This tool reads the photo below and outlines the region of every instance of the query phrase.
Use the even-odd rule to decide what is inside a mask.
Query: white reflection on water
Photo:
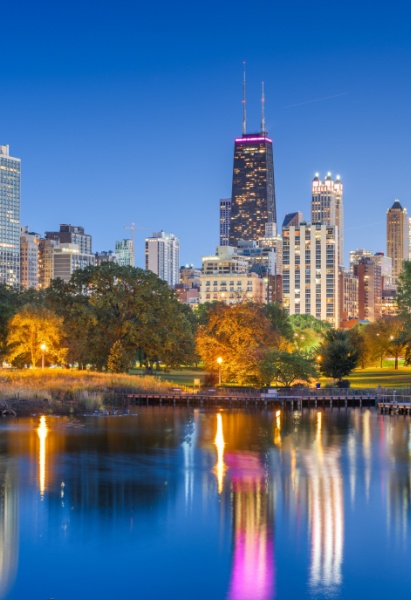
[[[371,414],[368,409],[363,415],[362,424],[363,422],[363,434],[362,438],[363,452],[365,468],[365,484],[366,496],[367,502],[369,499],[369,495],[371,475],[371,441],[370,422]]]
[[[213,470],[214,474],[216,475],[218,487],[218,493],[221,494],[223,490],[224,478],[226,467],[224,461],[224,448],[225,446],[223,429],[222,416],[219,412],[216,416],[217,418],[217,430],[214,445],[215,443],[217,454],[217,462]]]
[[[40,441],[39,450],[39,488],[41,496],[43,496],[46,489],[46,441],[48,430],[46,422],[46,417],[42,416],[40,419],[40,424],[37,430],[38,436]]]
[[[198,432],[198,418],[199,410],[195,409],[192,423],[191,424],[189,433],[182,444],[184,456],[184,475],[185,497],[186,508],[192,507],[194,486],[194,454],[197,442]]]
[[[308,492],[309,520],[311,540],[311,552],[310,585],[314,588],[334,588],[342,584],[342,570],[344,530],[343,483],[340,465],[340,450],[336,448],[323,446],[322,437],[322,415],[318,412],[315,442],[311,449],[305,451],[304,458],[308,475]]]

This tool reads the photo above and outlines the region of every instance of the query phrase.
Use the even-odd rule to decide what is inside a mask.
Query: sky
[[[0,18],[0,144],[10,144],[10,155],[22,158],[22,201],[21,222],[32,231],[58,230],[60,222],[80,225],[93,236],[93,251],[114,249],[115,241],[131,235],[123,226],[136,223],[136,266],[144,266],[144,238],[161,229],[180,237],[180,262],[201,266],[201,256],[213,253],[219,241],[219,199],[231,196],[234,138],[242,133],[242,62],[247,62],[247,103],[248,133],[260,130],[261,81],[265,82],[266,125],[273,142],[278,222],[281,226],[285,213],[301,210],[308,221],[310,217],[311,183],[314,173],[340,175],[344,185],[346,263],[349,249],[363,247],[386,252],[386,211],[397,197],[411,214],[411,108],[411,38],[409,31],[411,8],[405,0],[381,4],[366,1],[262,0],[256,4],[242,0],[176,1],[116,0],[18,0],[2,3]]]

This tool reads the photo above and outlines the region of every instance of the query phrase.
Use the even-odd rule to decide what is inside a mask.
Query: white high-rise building
[[[9,153],[9,145],[0,145],[0,284],[6,284],[15,287],[20,286],[20,200],[21,178],[21,166],[20,159],[11,157]]]
[[[335,327],[339,327],[339,313],[338,290],[339,286],[338,269],[339,264],[338,255],[338,227],[319,223],[301,223],[301,226],[292,226],[283,228],[283,306],[289,314],[310,314],[317,318],[332,323]]]
[[[311,221],[338,227],[339,260],[341,267],[344,263],[344,219],[343,196],[343,185],[338,174],[334,181],[330,172],[324,180],[325,181],[321,181],[317,173],[313,180],[312,188]]]
[[[152,271],[172,287],[179,282],[179,239],[171,233],[166,233],[161,231],[153,233],[152,237],[146,238],[145,243],[145,268]]]

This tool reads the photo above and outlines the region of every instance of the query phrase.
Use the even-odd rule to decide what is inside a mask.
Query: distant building
[[[57,240],[41,238],[39,241],[39,256],[38,260],[39,272],[39,276],[38,285],[39,289],[44,289],[48,288],[53,277],[53,263],[54,249],[58,244]]]
[[[134,244],[132,239],[123,239],[115,242],[115,251],[117,262],[120,266],[134,266]]]
[[[20,195],[21,185],[21,164],[20,159],[9,156],[9,145],[0,145],[0,284],[5,284],[13,287],[18,288],[20,284],[20,205],[21,199]]]
[[[392,274],[394,278],[398,277],[402,271],[404,260],[408,260],[409,256],[409,222],[406,209],[401,206],[399,200],[395,200],[391,208],[387,210],[387,256],[392,258]]]
[[[358,300],[359,300],[358,293],[358,278],[351,272],[340,268],[339,277],[339,289],[340,309],[339,307],[341,321],[347,321],[358,318],[359,311]]]
[[[364,257],[354,267],[354,273],[358,280],[358,316],[360,320],[367,320],[371,322],[381,317],[382,294],[381,271],[381,267],[370,258]]]
[[[28,231],[28,227],[21,228],[20,241],[20,284],[23,289],[37,289],[39,286],[39,250],[40,236],[39,234]]]
[[[236,304],[245,301],[250,301],[258,303],[265,303],[267,296],[265,280],[256,273],[250,272],[250,258],[239,255],[236,248],[229,246],[218,246],[215,255],[202,257],[202,274],[200,280],[200,303],[218,301],[228,304]]]
[[[145,268],[151,271],[167,282],[169,286],[174,287],[179,281],[179,239],[171,233],[166,233],[161,231],[153,233],[152,237],[146,238],[145,243]]]
[[[188,264],[180,267],[180,283],[181,283],[190,287],[194,287],[199,286],[200,279],[201,275],[201,269],[196,268],[192,265]]]
[[[282,226],[283,228],[292,226],[297,227],[303,222],[303,216],[302,212],[299,211],[291,213],[287,213],[284,219]]]
[[[83,227],[66,224],[60,224],[60,231],[56,232],[45,232],[45,238],[54,240],[58,242],[58,244],[74,244],[78,245],[80,254],[89,255],[92,253],[92,237],[90,234],[86,234]]]
[[[229,245],[230,228],[231,210],[231,198],[226,199],[220,199],[220,246]]]
[[[301,223],[299,227],[290,226],[283,229],[283,277],[282,281],[283,307],[290,315],[297,314],[310,314],[318,319],[332,323],[335,327],[339,327],[338,233],[338,227],[327,225],[323,223]]]
[[[113,262],[117,263],[118,261],[118,255],[111,250],[109,251],[104,251],[96,252],[95,255],[95,265],[98,266],[104,263],[109,262]]]
[[[75,270],[82,269],[95,264],[95,258],[94,254],[82,253],[78,244],[72,243],[60,243],[53,249],[53,279],[61,279],[67,283],[70,281],[71,276]]]
[[[354,273],[354,265],[358,264],[362,258],[371,258],[372,255],[373,257],[373,252],[370,250],[362,248],[360,248],[356,250],[351,250],[349,254],[350,266],[350,271]]]
[[[344,265],[344,220],[343,197],[343,185],[338,175],[334,181],[329,172],[323,182],[317,173],[313,180],[312,187],[311,220],[313,223],[317,222],[338,227],[338,238],[339,265]]]

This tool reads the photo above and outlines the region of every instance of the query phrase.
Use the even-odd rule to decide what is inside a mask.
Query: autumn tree
[[[217,358],[222,357],[221,369],[223,381],[237,382],[242,385],[256,382],[259,377],[259,363],[263,358],[266,350],[278,347],[284,338],[275,330],[267,316],[264,307],[249,303],[242,303],[230,306],[223,304],[217,304],[209,309],[206,322],[198,327],[197,338],[197,350],[209,372],[216,372],[218,368]]]
[[[20,365],[26,364],[30,364],[35,368],[41,360],[43,351],[41,347],[45,345],[45,358],[47,363],[55,363],[60,364],[64,362],[67,349],[62,347],[63,329],[63,324],[62,319],[46,308],[42,307],[27,305],[14,315],[10,321],[7,341],[8,347],[7,357],[10,362]]]

